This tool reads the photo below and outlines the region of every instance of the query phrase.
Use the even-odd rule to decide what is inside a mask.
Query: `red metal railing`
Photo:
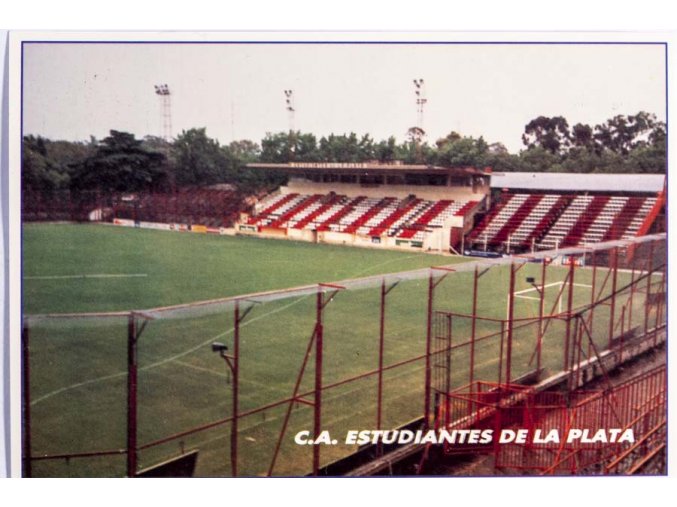
[[[22,339],[24,354],[24,475],[31,475],[32,462],[125,454],[127,458],[127,475],[134,476],[138,470],[138,453],[230,423],[230,450],[231,474],[236,475],[242,458],[240,454],[241,432],[239,424],[243,419],[279,407],[289,409],[299,403],[311,405],[314,415],[314,438],[322,428],[322,412],[331,404],[322,393],[368,378],[375,379],[374,393],[363,393],[373,401],[376,429],[383,428],[383,395],[387,372],[413,365],[424,366],[422,415],[428,427],[461,423],[466,418],[479,425],[483,419],[477,409],[521,390],[510,386],[527,377],[538,379],[545,360],[551,365],[556,364],[568,392],[576,392],[588,379],[591,370],[601,371],[606,381],[609,369],[651,346],[658,345],[665,326],[665,266],[665,239],[641,242],[630,265],[630,282],[619,282],[618,273],[623,250],[619,248],[578,252],[590,268],[571,261],[566,267],[567,273],[551,307],[545,304],[544,288],[551,264],[540,262],[541,278],[533,283],[538,297],[539,317],[523,317],[515,315],[516,279],[521,269],[529,264],[530,257],[507,259],[510,275],[507,291],[508,306],[505,319],[478,315],[478,301],[490,294],[482,291],[479,281],[496,262],[475,263],[472,273],[472,290],[469,314],[444,310],[450,300],[439,297],[439,286],[447,279],[454,280],[454,268],[440,267],[428,269],[428,287],[424,353],[389,363],[384,333],[390,291],[399,283],[397,277],[377,277],[381,289],[379,299],[377,360],[372,368],[325,383],[322,374],[324,369],[322,343],[324,328],[324,312],[333,310],[326,305],[350,284],[323,284],[280,292],[280,296],[302,292],[316,294],[315,324],[296,378],[296,386],[289,395],[247,410],[240,410],[238,398],[242,370],[239,331],[246,313],[241,312],[240,302],[255,300],[260,296],[275,296],[275,292],[233,298],[234,352],[229,358],[235,367],[232,382],[232,409],[230,415],[144,442],[138,439],[138,396],[139,389],[137,347],[147,322],[157,313],[175,311],[173,307],[136,312],[118,312],[110,315],[127,317],[127,399],[126,448],[48,454],[37,452],[32,441],[31,394],[30,319],[25,321]],[[573,302],[572,291],[582,269],[592,276],[590,303]],[[598,334],[593,340],[593,315],[602,309],[609,314],[609,341],[602,347]],[[543,336],[552,339],[554,325],[558,322],[565,326],[566,334],[558,334],[563,346],[542,359]],[[497,365],[489,370],[476,362],[478,349],[490,345],[497,353]],[[314,360],[314,381],[313,389],[302,389],[306,362]],[[312,473],[319,473],[321,446],[313,448]],[[279,446],[272,454],[268,473],[273,475],[280,451]],[[557,460],[569,464],[568,449],[562,449]],[[66,315],[40,316],[44,319],[68,319]],[[455,396],[460,400],[452,411],[447,406]],[[287,427],[283,425],[276,442],[284,438]],[[196,309],[219,301],[188,305]],[[530,353],[516,356],[517,347]],[[598,280],[601,268],[607,273],[603,280]],[[627,329],[640,329],[634,335],[627,335]],[[637,321],[638,310],[643,313],[641,322]],[[634,402],[642,410],[641,399]],[[93,316],[71,315],[75,318]],[[556,310],[561,301],[562,311]]]

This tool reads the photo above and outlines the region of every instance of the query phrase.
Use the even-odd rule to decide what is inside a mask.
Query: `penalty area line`
[[[514,293],[516,297],[529,298],[528,296],[522,296],[522,294],[533,292],[537,292],[540,290],[540,286],[536,286],[527,288],[519,291],[515,291]],[[561,281],[553,282],[545,285],[544,287],[545,289],[550,288],[556,286],[569,285],[568,283]],[[573,286],[575,287],[592,288],[592,285],[579,283],[574,283]],[[538,298],[532,298],[535,299],[540,299]]]

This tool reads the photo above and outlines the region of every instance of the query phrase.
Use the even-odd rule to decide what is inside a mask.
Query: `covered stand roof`
[[[482,169],[469,167],[455,168],[418,164],[357,162],[353,163],[327,162],[291,162],[289,163],[253,163],[247,164],[247,168],[274,170],[290,174],[324,173],[331,174],[355,174],[362,175],[366,174],[395,175],[406,173],[437,174],[448,174],[454,176],[478,176],[491,174],[491,170],[487,168]]]
[[[661,174],[633,174],[571,173],[546,173],[513,172],[509,173],[493,173],[491,179],[491,187],[500,189],[504,188],[513,189],[570,192],[578,193],[585,192],[622,192],[657,193],[664,189],[665,176]]]

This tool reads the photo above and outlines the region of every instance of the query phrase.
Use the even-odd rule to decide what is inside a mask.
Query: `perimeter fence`
[[[450,424],[476,411],[471,399],[460,412],[449,404],[451,394],[486,381],[499,385],[531,384],[560,372],[573,390],[591,375],[582,365],[595,361],[598,372],[611,366],[607,357],[620,361],[662,341],[665,327],[666,239],[664,234],[530,255],[478,261],[160,308],[109,313],[25,315],[23,323],[23,459],[25,476],[135,476],[151,474],[158,463],[167,465],[197,454],[192,473],[199,476],[321,475],[327,466],[358,451],[358,446],[344,442],[348,430],[396,428],[413,424],[426,428]],[[328,445],[307,445],[306,440],[328,438]]]

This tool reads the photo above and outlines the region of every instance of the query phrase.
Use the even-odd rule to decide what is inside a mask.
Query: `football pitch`
[[[103,225],[25,224],[23,230],[23,308],[26,315],[141,310],[259,292],[457,263],[469,260],[457,257],[260,239],[121,228]],[[36,460],[33,465],[34,476],[124,476],[126,456],[118,451],[126,446],[127,346],[127,317],[104,317],[36,319],[30,325],[32,453],[36,456],[112,451],[104,456]],[[191,449],[200,449],[196,476],[230,475],[230,424],[210,424],[230,416],[232,377],[222,358],[210,350],[215,340],[233,348],[233,310],[213,309],[158,312],[146,323],[138,342],[138,410],[139,468],[147,467]],[[275,402],[291,397],[317,320],[315,294],[293,295],[268,302],[243,304],[247,314],[240,324],[239,405],[238,458],[239,475],[266,475],[289,404]],[[373,371],[378,367],[381,286],[371,282],[361,287],[338,292],[323,311],[324,357],[323,427],[340,440],[347,430],[375,429],[377,378],[372,373],[346,383],[341,381]],[[428,294],[427,276],[393,282],[385,305],[383,365],[399,365],[383,372],[383,428],[396,427],[422,415]],[[310,472],[312,448],[294,444],[293,435],[302,430],[312,431],[313,407],[295,402],[272,475],[304,475]],[[489,267],[478,280],[477,315],[505,320],[510,266]],[[435,289],[435,310],[468,314],[472,308],[473,272],[460,270],[442,279]],[[541,278],[541,264],[527,263],[520,269],[515,286],[515,319],[538,317],[539,297],[528,277]],[[534,326],[514,336],[514,376],[533,370]],[[543,366],[554,372],[561,367],[563,325],[556,321],[543,340]],[[549,266],[545,294],[545,313],[560,311],[558,296],[569,268]],[[496,340],[488,340],[476,352],[477,371],[488,380],[495,381],[498,365]],[[573,295],[575,307],[591,302],[592,268],[577,269]],[[609,325],[608,307],[596,312],[592,333],[603,344]],[[354,451],[355,446],[339,445],[322,447],[323,466]],[[314,367],[311,358],[299,385],[299,393],[313,393]],[[496,332],[496,323],[477,321],[477,336]],[[454,386],[464,385],[464,365],[456,357],[457,371],[452,377]],[[467,334],[469,322],[458,318],[454,336]],[[618,287],[629,284],[630,273],[618,272]],[[601,267],[596,275],[602,280],[608,271]],[[600,298],[611,291],[608,284],[600,291]]]

